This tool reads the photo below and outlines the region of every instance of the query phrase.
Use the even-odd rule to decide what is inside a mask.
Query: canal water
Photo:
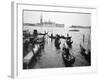
[[[51,43],[50,39],[48,39],[48,42],[46,42],[44,50],[41,52],[41,56],[40,59],[39,59],[34,67],[35,68],[49,68],[60,67],[64,67],[65,66],[62,58],[62,54],[60,50],[56,50],[55,46],[54,45],[54,39]]]
[[[51,40],[48,36],[46,36],[46,42],[45,42],[45,46],[44,49],[41,51],[40,55],[37,57],[38,58],[33,67],[32,67],[34,69],[34,68],[57,68],[57,67],[65,67],[65,65],[62,57],[62,47],[65,42],[65,40],[62,39],[59,40],[61,41],[61,45],[60,45],[61,48],[60,50],[58,50],[55,48],[55,45],[54,45],[54,40]],[[55,33],[56,34],[56,32],[61,34],[62,33],[63,35],[66,36],[66,33],[69,33],[70,36],[72,36],[72,41],[73,41],[72,48],[70,50],[73,56],[75,56],[75,63],[72,65],[73,67],[79,67],[79,66],[89,66],[89,63],[85,60],[84,56],[81,55],[80,53],[80,44],[84,46],[86,50],[90,50],[91,49],[91,43],[90,43],[91,39],[90,39],[90,32],[91,32],[90,29],[87,28],[87,29],[79,29],[79,31],[78,32],[74,32],[74,31],[67,31],[65,34],[63,34],[64,31],[63,32],[58,32],[56,31],[56,32],[54,32],[55,30],[51,30],[51,31],[53,31],[53,33]],[[33,28],[32,29],[30,29],[30,32],[34,30]],[[83,35],[84,35],[84,41],[83,41]],[[29,28],[28,28],[29,29]],[[39,29],[38,29],[39,30]],[[49,30],[50,31],[50,30]],[[59,30],[60,31],[60,30]],[[52,32],[51,32],[52,33]]]

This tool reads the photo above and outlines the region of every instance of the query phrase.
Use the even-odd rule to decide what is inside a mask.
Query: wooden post
[[[84,44],[85,37],[84,33],[83,36],[83,42]]]

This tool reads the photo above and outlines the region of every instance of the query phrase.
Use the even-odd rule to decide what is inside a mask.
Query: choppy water
[[[33,30],[36,29],[39,31],[37,32],[43,32],[45,31],[49,33],[49,34],[53,33],[54,35],[58,33],[58,34],[66,36],[67,33],[71,34],[69,35],[72,36],[72,40],[73,42],[71,51],[72,53],[75,57],[75,64],[74,62],[73,66],[87,66],[90,64],[85,60],[84,55],[83,57],[80,53],[80,44],[84,45],[84,46],[87,50],[91,49],[90,45],[91,47],[90,40],[91,42],[90,35],[90,31],[91,33],[90,29],[78,29],[80,30],[79,32],[69,31],[69,29],[66,29],[66,30],[62,28],[42,28],[42,29],[38,27],[35,28],[27,26],[23,28],[25,29],[23,30],[27,30],[31,33],[33,33]],[[65,67],[65,65],[62,58],[62,54],[61,50],[56,50],[55,46],[54,45],[54,39],[52,42],[51,39],[48,37],[47,37],[44,50],[42,50],[41,54],[35,64],[33,68],[48,68],[61,67]],[[61,39],[61,45],[60,45],[62,49],[62,46],[65,41],[66,40]],[[83,34],[85,35],[84,40],[84,44],[83,41]]]

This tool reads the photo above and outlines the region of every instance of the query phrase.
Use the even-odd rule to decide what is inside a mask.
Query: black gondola
[[[60,38],[65,39],[66,39],[68,38],[64,36],[60,36]]]
[[[56,35],[55,44],[56,49],[60,49],[60,44],[61,44],[60,40],[60,36],[58,35]]]
[[[68,48],[63,48],[62,56],[66,67],[72,66],[72,63],[73,65],[75,61],[75,57],[72,55],[70,53]]]
[[[88,53],[85,58],[89,63],[90,66],[91,64],[91,52],[89,50]]]
[[[49,36],[49,38],[56,39],[56,36]]]
[[[90,50],[86,52],[86,50],[81,44],[80,46],[81,52],[80,52],[85,58],[89,63],[90,65],[91,63],[91,54]]]
[[[86,50],[81,44],[80,47],[81,52],[80,53],[84,56],[86,56]]]
[[[66,39],[66,43],[70,49],[71,47],[72,49],[72,45],[73,41],[70,39],[73,37],[69,36],[69,35],[68,33]]]
[[[67,45],[71,48],[72,46],[73,41],[66,40]]]

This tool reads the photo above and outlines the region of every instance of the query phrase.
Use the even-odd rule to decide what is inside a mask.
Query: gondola
[[[60,44],[62,43],[57,43],[55,40],[55,45],[56,49],[60,49]]]
[[[73,41],[70,39],[73,37],[69,36],[69,35],[68,33],[66,39],[66,43],[70,49],[71,47],[72,49],[72,45]]]
[[[49,38],[56,39],[56,36],[49,36]]]
[[[56,37],[55,41],[55,45],[56,49],[60,49],[60,43],[61,45],[60,38],[58,37]]]
[[[37,38],[37,42],[36,40],[32,47],[32,51],[33,55],[30,59],[28,65],[29,68],[32,68],[33,65],[32,64],[36,63],[37,59],[41,54],[41,50],[43,49],[44,44],[42,43],[44,43],[42,38],[39,38],[38,40]]]
[[[38,41],[35,43],[39,44],[40,48],[43,49],[45,44],[45,39],[46,38],[42,37],[36,40]]]
[[[80,46],[80,51],[81,55],[86,56],[86,50],[81,44]]]
[[[64,50],[64,49],[63,47],[62,57],[64,61],[66,67],[72,66],[72,63],[73,65],[75,61],[75,57],[69,53],[69,49]]]
[[[66,40],[67,45],[71,48],[72,46],[73,41]]]
[[[60,38],[65,39],[66,39],[68,38],[64,36],[60,36]]]
[[[73,38],[70,36],[71,37],[67,36],[69,37],[61,36],[59,37],[63,39],[68,39],[66,40]]]
[[[91,66],[91,52],[89,50],[88,53],[85,57],[85,58],[89,63]]]
[[[88,51],[86,51],[86,50],[81,44],[80,47],[81,52],[80,52],[82,56],[86,57],[85,58],[89,63],[90,65],[91,63],[91,54],[90,50]]]
[[[72,29],[68,31],[78,32],[81,30],[76,29]]]
[[[49,33],[47,33],[38,33],[38,35],[45,35]]]

